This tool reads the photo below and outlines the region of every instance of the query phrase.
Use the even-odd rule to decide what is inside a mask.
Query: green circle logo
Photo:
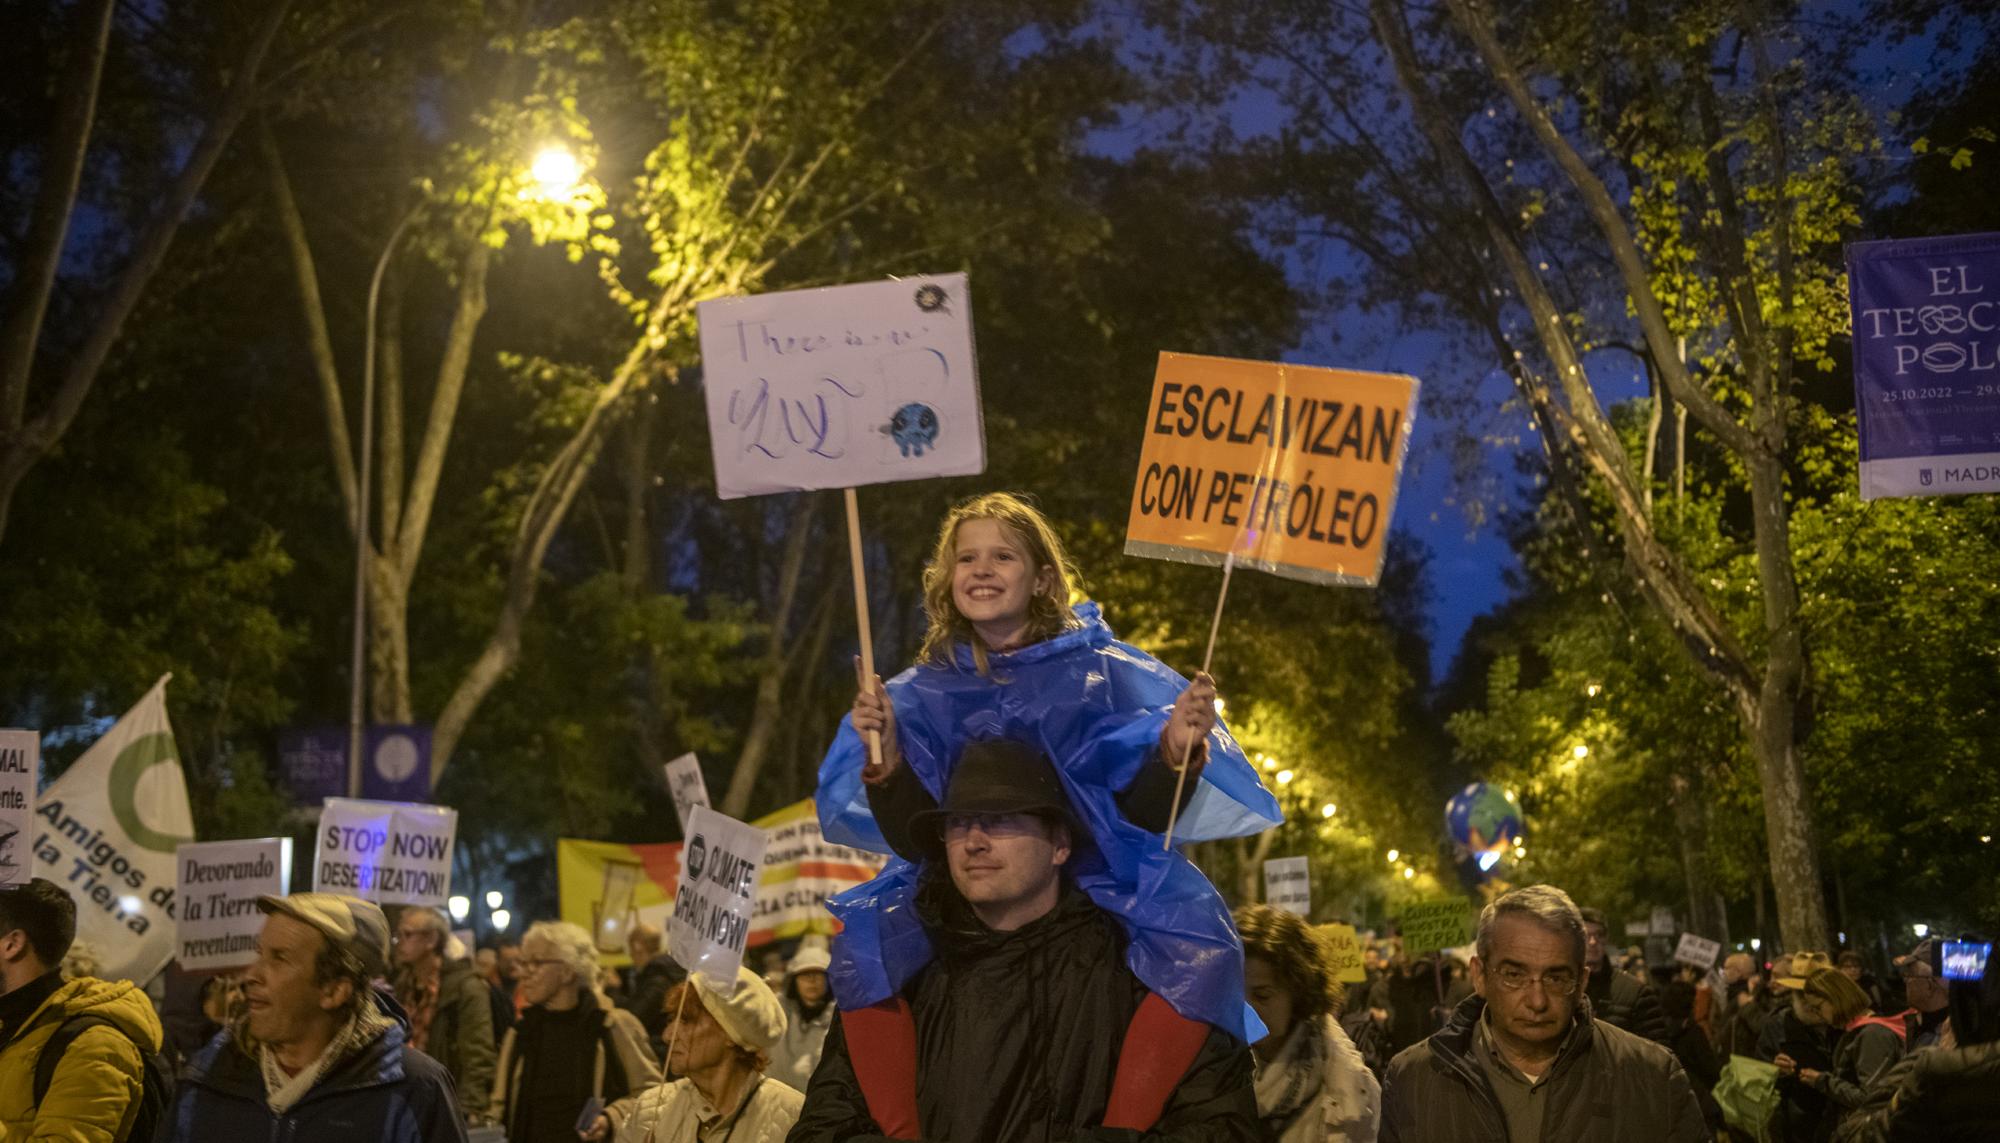
[[[137,846],[154,852],[172,854],[180,844],[193,841],[193,837],[172,835],[155,830],[140,819],[135,800],[139,781],[143,774],[157,763],[178,763],[177,749],[170,733],[156,732],[138,738],[123,749],[113,762],[109,777],[110,806],[116,821]]]

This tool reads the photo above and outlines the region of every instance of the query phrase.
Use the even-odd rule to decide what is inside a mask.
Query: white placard
[[[33,730],[0,729],[0,888],[25,884],[34,877],[31,847],[39,757],[39,734]]]
[[[707,301],[698,306],[703,375],[718,494],[723,499],[786,491],[824,489],[978,473],[986,467],[966,274],[955,273]]]
[[[445,907],[449,898],[456,819],[455,809],[421,804],[328,798],[323,805],[316,841],[313,890],[345,894],[385,904]]]
[[[1292,912],[1303,917],[1309,917],[1311,912],[1309,863],[1307,857],[1299,856],[1267,860],[1264,865],[1266,887],[1265,902],[1275,908]]]
[[[706,807],[711,805],[697,754],[688,753],[664,763],[665,780],[681,826],[683,837],[687,836],[690,811],[697,805]]]
[[[1682,933],[1673,957],[1676,962],[1690,965],[1705,971],[1714,967],[1723,947],[1720,942],[1706,939],[1691,933]]]
[[[176,852],[178,902],[175,957],[183,971],[221,970],[247,966],[256,960],[256,941],[265,918],[256,905],[258,896],[286,894],[290,884],[292,839],[287,837],[184,844]]]
[[[164,690],[171,676],[164,677],[36,799],[35,872],[68,891],[77,905],[77,937],[96,946],[102,959],[101,979],[149,981],[172,959],[175,933],[175,855],[179,845],[195,840],[185,781],[167,712]]]
[[[701,806],[690,811],[689,825],[669,927],[669,945],[677,961],[690,971],[701,974],[710,986],[725,995],[733,995],[751,923],[756,892],[767,841],[766,832]]]

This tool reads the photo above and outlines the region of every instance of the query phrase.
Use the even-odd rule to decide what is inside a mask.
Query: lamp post
[[[347,789],[349,797],[360,797],[363,771],[363,694],[365,677],[367,574],[372,464],[373,414],[377,319],[381,283],[398,244],[425,205],[421,201],[398,222],[376,264],[371,281],[365,317],[361,423],[356,509],[356,542]],[[583,174],[581,161],[565,146],[551,145],[536,153],[529,171],[544,201],[568,201],[575,193]]]
[[[407,213],[393,231],[375,267],[371,281],[364,327],[364,355],[358,480],[356,503],[356,544],[347,789],[349,798],[359,798],[362,787],[363,715],[366,639],[365,613],[367,590],[372,453],[376,326],[380,288],[389,263],[400,240],[421,209],[421,204]]]

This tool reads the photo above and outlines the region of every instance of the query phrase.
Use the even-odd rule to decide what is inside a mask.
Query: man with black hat
[[[463,1143],[467,1138],[447,1071],[433,1059],[405,1046],[406,1028],[395,1005],[371,986],[389,966],[389,927],[382,910],[373,903],[334,893],[302,893],[257,899],[266,919],[258,939],[257,959],[244,976],[245,1014],[193,1058],[176,1090],[169,1128],[160,1138],[171,1143],[284,1138],[295,1143]]]
[[[1091,845],[1048,758],[1023,743],[1005,740],[969,743],[956,764],[942,805],[912,817],[909,835],[923,853],[924,882],[917,903],[936,956],[890,1003],[837,1015],[790,1143],[922,1138],[960,1143],[1032,1143],[1145,1138],[1222,1142],[1261,1139],[1248,1048],[1212,1027],[1178,1059],[1154,1049],[1153,1029],[1185,1024],[1126,967],[1124,929],[1071,883],[1065,868]]]

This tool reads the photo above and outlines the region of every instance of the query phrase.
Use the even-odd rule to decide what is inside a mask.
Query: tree
[[[113,0],[93,0],[77,6],[47,143],[37,158],[40,177],[20,246],[11,252],[6,317],[0,324],[0,538],[4,538],[13,498],[30,470],[53,451],[70,428],[125,326],[235,131],[262,93],[260,73],[289,8],[288,0],[268,4],[225,70],[227,85],[193,145],[169,172],[152,213],[137,232],[74,342],[57,347],[48,330],[52,302],[79,203],[85,200],[83,185],[117,10]],[[66,353],[67,360],[38,366],[44,349]]]

